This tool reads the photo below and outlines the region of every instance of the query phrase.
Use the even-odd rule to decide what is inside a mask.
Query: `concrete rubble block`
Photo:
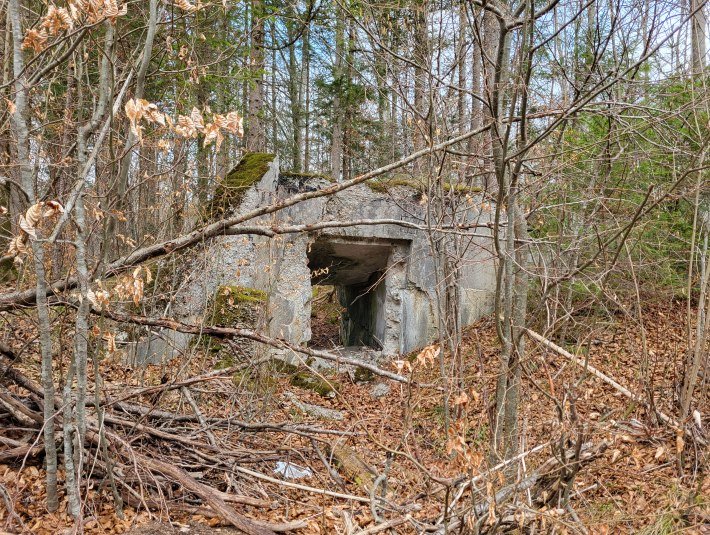
[[[391,389],[389,385],[385,383],[377,383],[371,390],[370,396],[375,399],[379,399],[389,395]]]

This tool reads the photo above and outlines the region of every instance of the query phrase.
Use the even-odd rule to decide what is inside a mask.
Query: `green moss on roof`
[[[421,192],[424,188],[424,184],[413,179],[414,178],[396,177],[388,178],[377,180],[373,180],[366,182],[372,191],[379,193],[385,193],[390,189],[396,187],[407,187]]]
[[[288,171],[280,171],[279,175],[281,178],[292,179],[297,179],[301,180],[306,179],[313,179],[318,178],[323,179],[329,182],[334,183],[335,181],[332,176],[324,174],[318,173],[308,173]]]
[[[233,209],[237,208],[247,190],[261,179],[268,170],[271,163],[275,159],[275,154],[263,153],[246,153],[238,164],[224,178],[217,187],[213,198],[206,208],[206,220],[218,219]]]
[[[366,183],[372,191],[379,193],[385,193],[392,188],[397,187],[407,187],[422,192],[427,189],[427,184],[423,181],[407,175],[393,175],[395,176],[381,178],[377,180],[371,180]],[[456,194],[469,194],[478,193],[482,191],[480,187],[462,183],[444,182],[442,185],[445,190],[450,191]]]
[[[455,183],[445,182],[443,185],[446,190],[452,191],[457,194],[468,194],[479,193],[483,191],[481,187],[467,184],[463,183]]]

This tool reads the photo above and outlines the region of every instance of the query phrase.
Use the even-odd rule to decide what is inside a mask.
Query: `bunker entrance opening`
[[[311,346],[326,349],[338,347],[366,346],[378,350],[383,349],[386,327],[386,286],[385,275],[393,247],[391,243],[337,238],[320,238],[311,245],[308,256],[314,290],[313,295],[311,319]]]

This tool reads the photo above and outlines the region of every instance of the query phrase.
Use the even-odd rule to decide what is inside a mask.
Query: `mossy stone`
[[[280,171],[279,176],[280,179],[295,180],[302,181],[310,179],[322,179],[334,184],[335,181],[332,176],[320,173],[298,173],[290,171]]]
[[[390,189],[396,187],[406,187],[418,191],[422,191],[424,188],[424,184],[410,177],[402,176],[393,176],[395,177],[384,178],[377,180],[371,180],[366,182],[367,186],[373,191],[377,193],[385,193]]]
[[[313,391],[326,398],[335,397],[335,396],[341,388],[340,383],[332,379],[325,380],[318,377],[314,376],[307,372],[303,371],[295,374],[291,377],[290,384],[299,388]]]
[[[232,381],[235,386],[240,387],[253,392],[273,391],[278,385],[278,380],[270,374],[266,373],[264,369],[258,369],[254,370],[245,370],[239,371],[232,375]]]
[[[241,326],[251,328],[256,328],[260,319],[265,312],[268,297],[266,292],[252,288],[240,286],[225,286],[218,287],[213,298],[207,308],[208,314],[206,319],[209,325],[229,327]],[[218,351],[222,348],[222,344],[216,339],[208,336],[199,336],[198,343],[205,346],[207,350]]]
[[[268,295],[263,291],[251,288],[239,286],[219,286],[216,292],[211,308],[211,319],[210,324],[230,327],[239,324],[254,326],[258,318],[258,313],[262,311]]]
[[[367,383],[372,382],[375,378],[375,374],[370,370],[365,368],[357,367],[354,372],[354,381],[357,383]]]
[[[222,217],[238,207],[241,202],[246,191],[260,180],[268,170],[271,163],[275,157],[273,153],[246,153],[237,165],[224,178],[217,187],[213,198],[206,208],[204,217],[208,220],[214,220]]]

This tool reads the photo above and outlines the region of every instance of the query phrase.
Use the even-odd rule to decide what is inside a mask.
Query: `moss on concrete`
[[[397,187],[406,187],[423,193],[427,188],[427,183],[414,177],[407,175],[393,175],[395,176],[381,178],[377,180],[371,180],[366,183],[371,190],[378,193],[385,193],[391,189]],[[483,190],[480,187],[462,183],[443,182],[442,185],[445,190],[462,195],[479,193]]]
[[[456,194],[473,194],[480,193],[483,191],[481,187],[466,184],[464,183],[455,183],[445,182],[443,185],[446,190],[452,191]]]
[[[232,210],[238,207],[246,191],[260,180],[268,170],[271,163],[275,159],[275,154],[263,153],[246,153],[235,168],[226,175],[217,187],[213,198],[206,208],[205,213],[205,219],[210,220],[218,219]]]
[[[313,391],[324,397],[334,397],[340,390],[342,386],[336,379],[329,377],[325,377],[325,379],[315,376],[305,367],[292,364],[280,359],[274,359],[269,366],[271,370],[284,376],[289,376],[289,383],[293,386],[307,390]],[[312,359],[306,362],[309,364]]]
[[[299,388],[313,391],[326,398],[334,397],[341,388],[340,383],[333,379],[329,378],[326,380],[320,378],[312,375],[306,371],[302,371],[291,376],[290,384]]]
[[[243,388],[249,391],[263,393],[266,391],[273,392],[278,385],[278,381],[274,376],[267,372],[267,368],[250,369],[239,371],[232,375],[232,381],[235,386]]]
[[[332,183],[336,182],[335,181],[332,176],[324,174],[318,173],[298,173],[291,171],[280,171],[279,175],[280,179],[294,180],[303,181],[310,179],[322,179]]]
[[[228,327],[243,326],[241,327],[255,328],[265,311],[267,298],[267,294],[263,291],[252,288],[240,286],[226,286],[219,286],[207,307],[207,324]],[[219,351],[223,345],[217,339],[207,336],[198,336],[195,342],[210,351]]]
[[[357,367],[354,372],[354,381],[357,383],[368,383],[374,381],[376,375],[370,370],[365,368]]]
[[[288,377],[288,382],[293,386],[314,392],[326,398],[332,398],[341,390],[342,384],[334,378],[325,375],[323,379],[314,375],[306,367],[291,363],[281,359],[277,358],[260,368],[264,375],[269,375],[270,378],[275,381],[275,373],[284,377]],[[305,364],[310,364],[314,359],[308,359]]]
[[[418,191],[422,191],[424,188],[424,184],[411,177],[399,175],[395,176],[376,180],[371,180],[366,182],[367,186],[373,191],[377,193],[385,193],[389,190],[395,187],[406,187]]]
[[[230,327],[238,324],[254,326],[258,314],[267,300],[267,294],[260,290],[239,286],[219,286],[209,308],[211,312],[210,324]]]

